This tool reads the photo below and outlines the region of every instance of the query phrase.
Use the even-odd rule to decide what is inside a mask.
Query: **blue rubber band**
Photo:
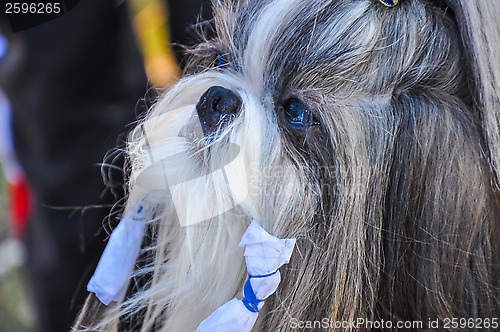
[[[271,276],[277,273],[278,271],[277,269],[276,271],[263,275],[254,275],[256,276],[249,275],[249,278],[263,278]]]
[[[144,208],[144,206],[142,205],[140,205],[136,213],[132,218],[132,220],[137,221],[143,221],[143,217],[141,216],[140,216]]]
[[[268,274],[262,275],[249,276],[244,286],[243,292],[244,294],[242,301],[245,307],[251,312],[257,313],[259,312],[259,308],[258,306],[260,302],[263,302],[263,300],[258,300],[254,291],[251,284],[250,279],[253,278],[263,278],[271,276],[277,273],[278,270]]]
[[[250,277],[249,277],[246,282],[244,288],[244,296],[242,300],[243,303],[247,309],[251,312],[258,313],[259,311],[258,304],[263,301],[257,299],[250,282]]]

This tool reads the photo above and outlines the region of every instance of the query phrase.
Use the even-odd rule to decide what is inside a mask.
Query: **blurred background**
[[[122,146],[130,125],[163,89],[176,80],[181,73],[183,52],[179,45],[193,45],[196,40],[193,24],[211,19],[209,0],[81,0],[65,0],[62,14],[45,22],[34,21],[34,16],[19,15],[0,19],[0,275],[0,332],[53,332],[66,331],[82,304],[85,286],[102,251],[108,234],[102,227],[118,223],[120,209],[115,207],[123,204],[123,172],[106,174],[105,185],[101,175],[100,164],[104,160],[119,169],[124,162],[114,148]]]
[[[11,236],[10,223],[6,182],[2,174],[0,176],[0,331],[5,332],[13,332],[17,331],[22,332],[33,331],[34,325],[34,317],[22,279],[21,267],[24,261],[23,244]]]

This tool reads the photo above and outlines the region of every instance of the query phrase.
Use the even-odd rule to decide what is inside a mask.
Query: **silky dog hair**
[[[253,218],[274,236],[297,238],[297,247],[289,264],[281,269],[282,281],[276,293],[265,301],[254,331],[291,331],[291,321],[354,321],[359,317],[375,321],[425,321],[461,317],[477,319],[500,317],[499,288],[499,226],[500,218],[498,178],[500,167],[499,109],[500,67],[500,2],[482,0],[401,0],[399,5],[390,9],[373,0],[214,0],[212,33],[189,51],[185,75],[164,94],[130,135],[127,152],[130,175],[129,201],[146,200],[148,233],[126,301],[94,314],[95,306],[87,303],[75,328],[93,330],[194,331],[199,323],[230,298],[239,297],[246,278],[243,249],[238,247],[239,239]],[[237,94],[241,101],[241,110],[208,136],[200,132],[195,107],[203,94],[212,86],[221,86]],[[177,174],[193,180],[189,186],[168,191],[138,185],[152,145],[162,153],[177,152],[170,161],[179,169]],[[285,111],[291,100],[305,106],[314,122],[302,128],[292,125]],[[226,165],[231,146],[237,146],[241,172],[229,170],[225,179],[194,176],[208,174]],[[180,219],[196,218],[214,207],[225,212],[186,226]],[[235,205],[233,195],[245,187],[246,198]],[[154,119],[164,116],[169,120],[150,125]]]

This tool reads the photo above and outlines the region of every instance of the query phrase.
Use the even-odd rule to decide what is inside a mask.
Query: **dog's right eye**
[[[283,106],[285,120],[293,127],[300,130],[305,130],[313,126],[316,126],[320,124],[318,120],[310,110],[300,101],[294,98],[286,100]]]

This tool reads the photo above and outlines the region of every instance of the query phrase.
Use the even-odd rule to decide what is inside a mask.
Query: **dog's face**
[[[332,1],[249,0],[236,2],[215,1],[214,35],[192,50],[184,77],[161,98],[143,123],[132,133],[129,148],[132,166],[131,193],[145,191],[160,207],[156,217],[161,220],[156,239],[154,266],[157,274],[144,298],[153,298],[150,321],[163,320],[167,330],[189,330],[239,292],[246,276],[238,240],[250,220],[255,219],[275,235],[298,237],[298,249],[284,275],[277,297],[269,300],[265,308],[273,312],[259,323],[264,330],[288,329],[291,317],[299,320],[412,317],[429,318],[466,312],[476,303],[474,296],[486,299],[474,312],[486,313],[492,307],[485,287],[469,269],[491,259],[488,231],[490,195],[486,163],[481,155],[481,141],[467,81],[468,69],[452,14],[429,1],[406,1],[396,8],[386,8],[374,0]],[[461,291],[472,286],[477,292],[472,296]]]
[[[397,13],[367,1],[294,2],[278,1],[245,1],[240,4],[216,2],[215,35],[192,50],[185,77],[160,101],[139,133],[146,140],[141,142],[148,164],[162,160],[159,156],[179,157],[178,151],[162,141],[175,138],[191,157],[184,170],[195,168],[192,175],[165,174],[167,181],[184,182],[176,178],[222,181],[222,186],[248,194],[244,208],[246,216],[261,219],[310,219],[319,214],[331,215],[344,198],[338,196],[350,186],[367,185],[349,181],[369,180],[375,168],[385,167],[384,172],[388,170],[391,151],[400,127],[410,121],[423,121],[413,134],[425,136],[426,126],[435,122],[436,112],[417,109],[405,110],[404,104],[434,102],[459,102],[458,96],[465,86],[464,65],[456,55],[460,51],[450,18],[442,17],[423,6],[412,8],[397,8]],[[234,159],[238,165],[233,178],[224,180],[214,175],[214,171],[224,168]],[[440,117],[462,117],[461,112],[442,111]],[[408,19],[410,9],[421,17]],[[300,206],[293,214],[289,209]],[[158,115],[166,120],[155,121]],[[228,191],[221,188],[213,188],[217,191]],[[187,161],[169,161],[180,164]],[[433,96],[438,92],[445,96]],[[242,203],[239,196],[236,203]]]

